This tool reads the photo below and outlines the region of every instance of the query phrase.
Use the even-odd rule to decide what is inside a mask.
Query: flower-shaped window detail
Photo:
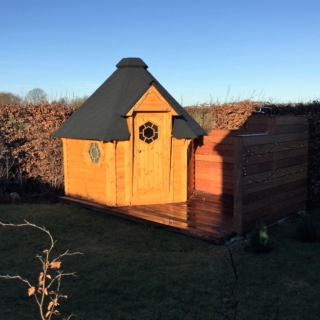
[[[158,139],[158,126],[148,121],[143,125],[139,127],[139,139],[149,144]]]
[[[88,152],[89,156],[92,163],[98,163],[100,159],[101,155],[101,152],[99,148],[98,143],[91,143]]]

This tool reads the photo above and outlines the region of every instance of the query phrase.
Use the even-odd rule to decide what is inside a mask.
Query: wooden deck
[[[60,197],[61,202],[76,203],[82,206],[93,210],[105,212],[109,214],[145,224],[162,227],[168,230],[184,234],[220,244],[224,242],[224,237],[228,239],[235,235],[233,224],[233,197],[229,196],[222,196],[205,193],[201,193],[195,192],[187,202],[153,205],[142,205],[115,207],[110,207],[79,199],[68,197]]]

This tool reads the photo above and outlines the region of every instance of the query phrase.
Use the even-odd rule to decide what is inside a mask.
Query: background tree
[[[78,109],[76,108],[80,107],[88,98],[87,94],[82,97],[68,97],[67,95],[64,97],[60,97],[59,99],[55,99],[51,101],[51,103],[66,106],[72,107]]]
[[[79,108],[88,98],[88,96],[86,95],[82,97],[76,97],[72,100],[70,104],[71,104],[71,106],[75,108]]]
[[[9,92],[0,92],[0,106],[1,104],[6,105],[17,105],[21,103],[21,98],[19,96]]]
[[[43,90],[39,88],[35,88],[27,93],[26,98],[26,102],[32,104],[38,104],[42,102],[47,102],[47,95]]]

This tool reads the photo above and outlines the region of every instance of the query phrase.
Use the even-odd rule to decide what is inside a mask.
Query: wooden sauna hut
[[[52,136],[62,138],[63,144],[65,196],[109,206],[119,206],[170,203],[186,201],[188,196],[194,191],[194,179],[188,181],[188,171],[192,170],[193,163],[188,161],[188,149],[190,154],[193,140],[206,133],[195,121],[151,74],[147,70],[148,66],[139,58],[124,58],[116,65],[117,69],[88,99]]]
[[[147,66],[140,58],[124,58],[117,65],[117,69],[52,136],[62,138],[63,144],[65,191],[63,201],[74,202],[86,207],[145,223],[161,225],[171,230],[219,243],[233,235],[246,233],[259,224],[268,224],[303,209],[305,205],[306,195],[308,141],[308,121],[306,117],[288,116],[256,115],[249,117],[241,130],[212,130],[208,135],[147,70]]]

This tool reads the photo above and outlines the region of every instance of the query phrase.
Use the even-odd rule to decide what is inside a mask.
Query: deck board
[[[168,230],[184,234],[220,244],[224,242],[224,238],[228,239],[235,235],[233,223],[233,199],[231,196],[227,197],[205,193],[196,192],[185,202],[154,205],[140,205],[112,207],[80,199],[65,196],[60,198],[61,202],[76,203],[84,207],[94,210],[105,212],[109,214],[141,223],[162,227]]]

